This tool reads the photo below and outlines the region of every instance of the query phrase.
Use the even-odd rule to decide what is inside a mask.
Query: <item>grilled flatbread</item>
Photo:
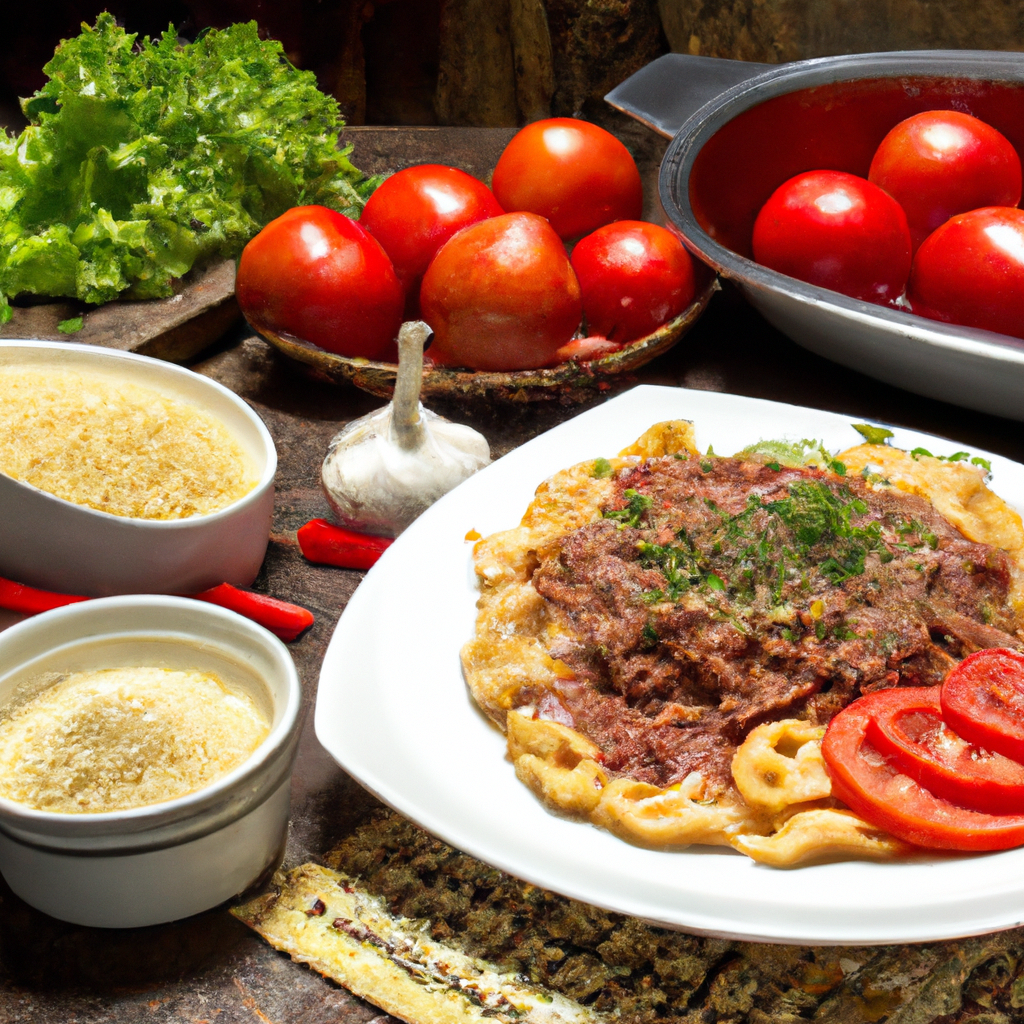
[[[452,946],[432,939],[424,923],[392,916],[381,899],[369,894],[347,875],[310,863],[275,877],[272,891],[232,910],[233,914],[274,946],[408,1024],[596,1024],[606,1018],[557,993],[527,983],[522,977],[505,972]]]

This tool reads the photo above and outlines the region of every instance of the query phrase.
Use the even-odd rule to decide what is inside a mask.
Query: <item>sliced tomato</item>
[[[950,672],[941,688],[941,704],[944,719],[958,734],[971,742],[1015,760],[1024,762],[1024,655],[1010,649],[994,648],[975,652],[966,658]]]
[[[960,806],[994,814],[1024,813],[1024,765],[964,740],[943,719],[938,686],[928,687],[900,687],[876,692],[861,699],[870,703],[867,736],[870,743],[904,772],[933,793]]]
[[[1024,815],[997,815],[966,809],[933,793],[900,769],[893,759],[880,752],[869,740],[867,734],[872,718],[869,698],[860,698],[836,716],[828,726],[822,745],[822,753],[832,781],[833,795],[871,824],[906,842],[927,848],[966,851],[982,851],[1004,849],[1024,844]]]

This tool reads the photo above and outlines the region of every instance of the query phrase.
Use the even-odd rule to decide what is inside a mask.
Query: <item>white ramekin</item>
[[[272,723],[268,736],[243,764],[204,789],[170,801],[129,810],[90,814],[46,813],[0,798],[0,870],[14,892],[34,907],[63,920],[97,927],[135,927],[180,919],[216,905],[240,893],[280,861],[287,832],[290,778],[300,729],[301,688],[292,658],[283,644],[265,629],[228,610],[183,598],[149,595],[127,595],[69,605],[27,620],[0,633],[0,708],[23,682],[46,673],[141,665],[209,670],[235,685],[245,686],[266,709]]]
[[[273,440],[261,420],[242,400],[217,382],[171,363],[130,353],[71,343],[2,340],[0,344],[0,365],[97,371],[155,389],[172,398],[183,399],[213,414],[226,426],[252,460],[259,481],[251,492],[219,511],[178,520],[150,520],[117,516],[67,501],[0,473],[0,575],[43,589],[97,596],[128,593],[193,594],[225,582],[246,587],[255,579],[264,557],[271,527],[277,458]]]

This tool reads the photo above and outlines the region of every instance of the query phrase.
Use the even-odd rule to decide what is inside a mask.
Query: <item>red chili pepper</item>
[[[294,640],[315,621],[313,614],[306,609],[265,595],[239,589],[225,583],[198,594],[190,595],[193,599],[206,601],[232,610],[260,624],[285,641]],[[73,603],[89,600],[91,598],[56,593],[32,588],[0,577],[0,608],[21,614],[32,615]]]
[[[32,615],[69,604],[89,600],[85,597],[59,594],[34,588],[0,577],[0,608],[17,613]]]
[[[313,562],[355,569],[369,569],[392,543],[394,539],[356,532],[335,526],[323,519],[313,519],[299,529],[297,535],[301,551],[306,559]]]
[[[195,599],[212,603],[236,612],[262,625],[281,639],[287,641],[293,641],[314,622],[314,615],[303,607],[285,602],[269,596],[239,589],[226,582],[206,591],[191,596]]]

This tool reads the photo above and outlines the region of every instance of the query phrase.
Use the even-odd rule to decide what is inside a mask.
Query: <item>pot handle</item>
[[[604,97],[609,104],[640,121],[661,134],[672,138],[693,113],[728,89],[778,65],[675,53],[669,53],[648,64],[619,85]]]

